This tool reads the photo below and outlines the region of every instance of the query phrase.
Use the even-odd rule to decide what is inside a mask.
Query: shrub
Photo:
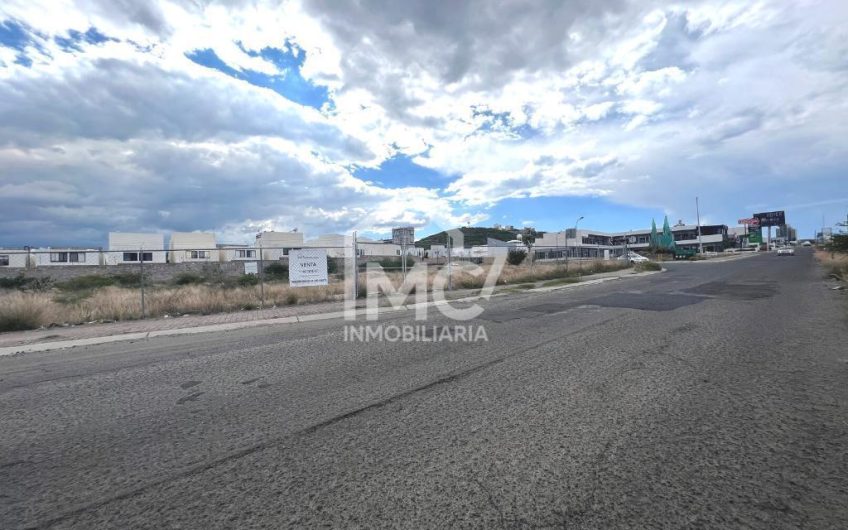
[[[37,295],[21,293],[14,293],[7,297],[4,297],[3,302],[0,306],[0,331],[4,332],[9,331],[15,331],[31,329],[35,329],[43,325],[45,318],[45,307],[43,301]]]
[[[657,271],[662,270],[662,266],[658,263],[650,261],[644,262],[637,262],[635,265],[635,269],[637,272],[652,271]]]
[[[264,268],[264,273],[265,277],[271,280],[288,280],[288,276],[289,270],[288,265],[281,262],[275,262],[268,265]]]
[[[527,253],[525,250],[515,249],[509,251],[507,255],[507,263],[515,266],[519,265],[526,259]]]
[[[92,290],[98,288],[114,285],[116,282],[115,278],[111,276],[99,275],[84,275],[61,282],[57,283],[56,287],[63,291],[75,291]]]
[[[141,286],[141,275],[138,273],[118,273],[111,276],[114,278],[116,284],[123,287],[134,288]]]
[[[190,272],[184,272],[176,275],[174,282],[178,285],[187,285],[200,284],[204,283],[205,279],[203,276]]]
[[[286,304],[290,305],[294,305],[298,303],[298,297],[297,293],[293,292],[288,292],[285,298]]]
[[[245,274],[240,276],[239,276],[236,282],[239,286],[245,287],[250,286],[254,286],[259,283],[259,279],[257,275],[249,274]]]
[[[0,278],[0,288],[11,289],[23,289],[36,280],[34,279],[36,278],[26,277],[22,273],[12,278]]]
[[[37,291],[42,291],[52,288],[53,280],[49,277],[42,277],[40,278],[30,278],[27,287],[28,290]]]

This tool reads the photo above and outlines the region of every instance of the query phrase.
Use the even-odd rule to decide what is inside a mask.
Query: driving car
[[[794,256],[795,252],[794,248],[790,247],[782,247],[777,250],[777,254],[780,256]]]

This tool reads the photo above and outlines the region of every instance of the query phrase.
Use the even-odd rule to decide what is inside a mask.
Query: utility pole
[[[696,195],[696,206],[697,226],[697,230],[699,249],[699,253],[703,255],[703,247],[701,235],[701,225],[700,220],[699,203],[699,199]]]

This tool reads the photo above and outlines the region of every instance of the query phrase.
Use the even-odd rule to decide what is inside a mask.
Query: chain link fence
[[[20,249],[0,249],[0,331],[31,328],[54,324],[71,324],[263,309],[307,303],[342,301],[348,296],[365,297],[369,292],[369,274],[385,274],[395,288],[400,288],[409,270],[425,271],[431,283],[437,272],[446,271],[448,279],[446,289],[480,289],[483,276],[473,273],[475,267],[489,268],[495,255],[521,251],[526,257],[508,265],[498,280],[500,284],[536,282],[618,267],[617,259],[625,249],[534,247],[493,247],[487,255],[457,248],[442,254],[410,246],[407,256],[402,255],[393,245],[357,242],[354,236],[343,246],[262,247],[230,245],[212,248],[103,250],[82,248]],[[308,287],[292,287],[289,282],[289,258],[292,251],[299,248],[325,251],[327,258],[327,285]],[[346,277],[354,279],[352,292]],[[598,266],[602,259],[613,266]]]

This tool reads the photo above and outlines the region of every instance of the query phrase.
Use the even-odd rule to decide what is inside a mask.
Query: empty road
[[[671,263],[668,272],[541,294],[527,293],[492,298],[474,325],[485,326],[488,342],[344,342],[343,321],[327,321],[97,346],[0,358],[0,528],[108,528],[386,527],[635,528],[658,527],[848,528],[848,337],[846,295],[828,289],[809,250],[792,257],[762,255],[726,262]],[[386,315],[383,324],[414,324],[412,312]],[[432,313],[427,325],[450,326],[454,323]]]

